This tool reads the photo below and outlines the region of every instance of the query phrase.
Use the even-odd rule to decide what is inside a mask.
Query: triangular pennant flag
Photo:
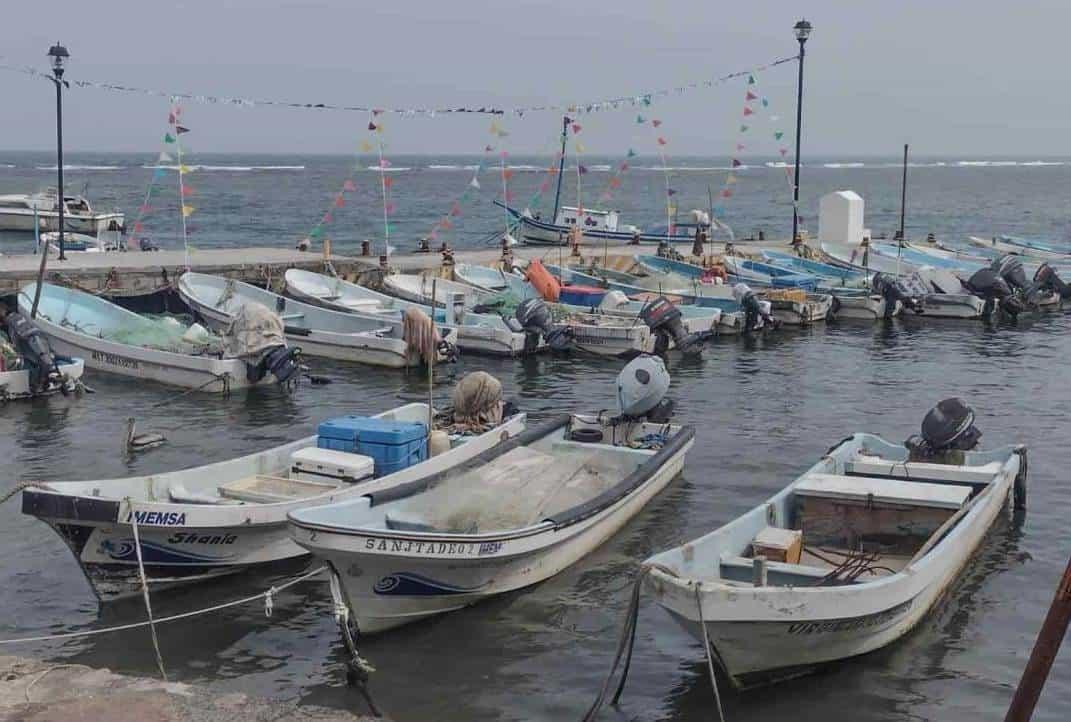
[[[756,84],[756,80],[754,76],[755,75],[749,75],[748,80],[748,85],[752,85]]]
[[[477,177],[474,175],[469,184],[472,188],[479,189],[481,187]]]
[[[747,132],[749,128],[749,126],[745,124],[740,126],[740,132]]]
[[[183,217],[189,217],[193,213],[195,209],[193,206],[183,205],[181,210]]]
[[[508,152],[504,150],[499,152],[499,154],[502,159],[504,159],[508,158]]]
[[[356,186],[353,180],[346,180],[343,185],[343,191],[352,192],[356,191]]]
[[[168,118],[168,124],[170,125],[174,125],[177,121],[176,115],[174,112],[170,112]]]
[[[727,189],[722,190],[720,195],[725,198],[729,198],[732,196],[732,192],[730,189],[726,188]]]
[[[653,119],[652,122],[653,127],[659,128],[662,123],[662,121],[658,119]]]
[[[318,238],[322,235],[323,231],[321,225],[316,225],[308,235],[312,238]]]
[[[734,158],[732,161],[732,167],[735,168],[740,167],[742,164],[739,160]]]
[[[743,115],[746,116],[751,115],[755,112],[748,106],[745,106],[743,111]]]
[[[547,192],[549,190],[550,184],[549,180],[544,180],[541,184],[539,188],[540,192],[543,193]]]
[[[153,177],[154,182],[163,178],[166,174],[166,170],[160,167],[154,168]]]
[[[490,153],[488,152],[492,152],[494,149],[492,146],[488,145],[486,145],[484,151]]]
[[[134,225],[133,230],[135,233],[139,233],[143,232],[144,228],[142,222],[138,221]]]
[[[370,121],[367,127],[369,131],[373,131],[377,130],[377,126],[374,122]]]
[[[670,197],[674,196],[678,191],[670,188],[671,189],[667,189],[667,195]]]
[[[507,168],[502,171],[502,178],[507,181],[513,178],[514,172],[513,170]]]
[[[613,188],[618,188],[621,184],[621,179],[617,177],[614,177],[610,179],[609,185]]]
[[[738,152],[741,151],[745,150],[745,145],[742,143],[737,143],[736,145],[736,149]]]
[[[193,188],[184,184],[180,186],[180,192],[183,197],[185,197],[193,194]]]
[[[174,137],[169,133],[165,133],[164,140],[165,143],[171,144],[175,143],[175,137]]]
[[[657,138],[657,141],[659,145],[667,145],[667,141],[661,136]]]
[[[725,181],[726,185],[731,185],[736,183],[738,178],[734,175],[730,173],[727,177]]]
[[[383,186],[387,188],[391,188],[394,182],[394,178],[388,175],[384,175],[382,182]]]
[[[178,167],[179,172],[182,174],[189,174],[193,172],[192,168],[181,163]]]
[[[176,125],[175,127],[176,133],[180,135],[189,132],[188,128],[180,125]]]
[[[781,131],[776,131],[774,134],[774,139],[779,140],[783,137],[784,133]]]
[[[391,164],[389,160],[385,159],[380,159],[379,162],[379,168],[384,169],[389,168]]]
[[[576,151],[577,153],[581,153],[585,152],[585,146],[579,142],[576,142]]]
[[[636,123],[638,124],[642,124],[645,122],[645,118],[641,115],[637,115],[636,119]]]
[[[388,214],[393,214],[395,210],[395,204],[392,202],[388,202],[385,206],[385,212]]]
[[[161,152],[158,159],[158,162],[163,163],[172,162],[173,160],[172,156],[165,152]]]
[[[373,145],[366,141],[363,141],[361,144],[360,149],[362,153],[370,153],[373,149]]]
[[[583,165],[578,165],[577,167],[577,171],[579,175],[582,175],[588,173],[588,169]]]
[[[344,206],[345,202],[344,198],[341,194],[335,197],[334,206],[340,208]]]
[[[788,148],[781,148],[780,151],[779,151],[782,157],[786,156],[788,152]]]
[[[565,116],[564,119],[564,123],[567,125],[572,123],[573,121],[571,117]]]
[[[746,94],[746,101],[752,101],[757,99],[759,97],[749,90],[748,90]]]
[[[378,124],[375,129],[375,132],[382,134],[384,131],[384,127],[382,124]]]
[[[571,126],[572,132],[573,130],[574,135],[579,133],[581,131],[582,127],[580,124],[574,123]]]
[[[763,107],[767,107],[769,106],[769,102],[768,98],[764,97],[761,99],[761,103]]]
[[[627,154],[627,158],[632,158],[636,156],[637,154],[634,150],[630,148]]]
[[[322,223],[328,223],[332,222],[333,218],[333,214],[329,211],[327,212],[326,212],[322,218]]]
[[[139,208],[139,213],[144,214],[150,213],[153,210],[149,204],[142,204]]]
[[[619,170],[622,172],[627,171],[630,165],[626,162],[622,162],[619,167]]]
[[[452,205],[450,212],[450,215],[455,216],[459,216],[461,212],[459,203],[455,201]]]

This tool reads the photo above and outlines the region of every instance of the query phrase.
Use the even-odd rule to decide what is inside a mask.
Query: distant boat
[[[970,235],[968,239],[973,245],[1000,253],[1027,256],[1050,261],[1071,261],[1071,252],[1060,250],[1049,244],[1006,235],[1000,235],[988,240]]]
[[[618,212],[564,206],[559,209],[557,216],[552,222],[545,221],[526,210],[522,211],[495,201],[496,205],[504,207],[519,226],[519,235],[526,244],[539,245],[568,245],[570,233],[579,226],[586,242],[608,242],[616,245],[637,242],[644,244],[677,243],[686,243],[694,240],[696,230],[707,226],[684,222],[674,225],[672,234],[663,227],[652,232],[646,232],[634,226],[620,228]]]
[[[35,226],[42,231],[58,231],[59,199],[56,189],[49,189],[40,193],[0,195],[0,231],[34,231]],[[64,222],[65,230],[93,235],[123,227],[125,216],[120,212],[98,212],[93,210],[87,198],[80,195],[64,195]]]

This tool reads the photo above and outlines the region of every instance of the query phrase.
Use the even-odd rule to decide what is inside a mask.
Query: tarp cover
[[[238,358],[250,356],[257,356],[266,350],[279,345],[286,346],[282,318],[264,305],[252,301],[242,305],[223,332],[224,352],[227,357]]]

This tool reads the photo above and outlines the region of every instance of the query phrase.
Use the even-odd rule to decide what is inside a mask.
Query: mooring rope
[[[130,521],[132,527],[142,593],[147,613],[156,660],[162,678],[166,683],[168,680],[159,645],[152,611],[147,578],[145,573],[137,518],[132,500],[127,496],[126,501],[129,507]]]
[[[282,584],[274,586],[268,590],[254,595],[200,609],[155,619],[155,624],[163,624],[243,605],[275,595],[284,590],[328,570],[325,565],[312,571],[294,578]],[[148,620],[105,628],[39,636],[0,640],[0,645],[49,641],[86,637],[129,630],[149,626]]]
[[[333,610],[336,621],[340,629],[344,644],[350,656],[347,662],[347,683],[357,688],[364,698],[374,716],[378,718],[383,715],[375,704],[367,687],[368,677],[375,671],[375,667],[362,657],[358,652],[356,639],[350,624],[350,611],[342,592],[342,584],[334,567],[327,567],[330,573],[329,584],[333,602]]]
[[[225,397],[230,395],[230,384],[231,376],[229,372],[221,374],[212,374],[213,378],[202,384],[196,387],[185,390],[175,395],[151,405],[150,408],[156,408],[161,406],[170,404],[189,395],[202,390],[213,383],[222,383],[222,393]]]
[[[0,498],[0,504],[2,504],[15,496],[25,489],[32,487],[41,486],[41,482],[32,481],[28,482],[22,482],[17,484],[7,492]]]
[[[699,622],[702,632],[705,653],[711,684],[713,689],[720,722],[725,722],[725,718],[720,697],[720,692],[716,679],[715,670],[712,658],[712,653],[704,618],[700,593],[699,584],[695,583],[693,587],[696,599],[698,612]]]

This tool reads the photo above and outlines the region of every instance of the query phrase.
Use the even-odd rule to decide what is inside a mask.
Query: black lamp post
[[[812,30],[812,25],[806,19],[802,19],[794,25],[794,31],[799,44],[798,77],[798,84],[795,150],[793,211],[792,243],[797,244],[798,228],[799,187],[800,183],[800,152],[802,117],[803,78],[805,50],[805,44]]]
[[[56,89],[57,138],[58,201],[59,260],[66,260],[64,232],[65,220],[65,198],[63,168],[62,117],[62,88],[64,83],[62,79],[69,54],[66,48],[57,42],[48,52],[53,72],[53,79]],[[44,252],[47,253],[47,245]]]

